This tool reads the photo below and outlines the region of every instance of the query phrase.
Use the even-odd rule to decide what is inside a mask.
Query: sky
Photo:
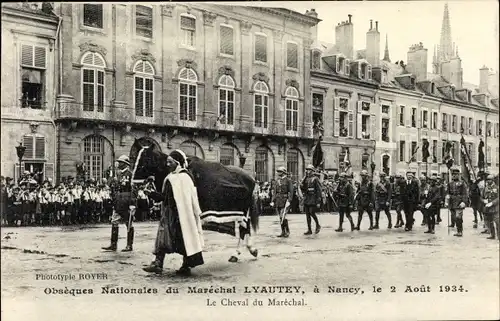
[[[432,72],[432,58],[434,46],[439,44],[445,1],[365,1],[361,2],[341,1],[284,1],[280,2],[251,2],[251,5],[274,7],[285,7],[303,13],[307,10],[314,8],[318,14],[318,18],[322,19],[318,26],[318,36],[320,41],[335,43],[335,25],[348,19],[347,14],[353,14],[352,20],[354,24],[354,50],[366,48],[366,33],[369,28],[370,20],[379,21],[379,30],[381,34],[381,59],[383,58],[386,34],[388,35],[390,56],[392,63],[400,60],[407,61],[407,52],[409,47],[420,42],[428,49],[428,72]],[[464,0],[460,1],[447,1],[449,9],[452,39],[458,48],[462,63],[464,81],[475,84],[479,84],[479,69],[484,65],[498,71],[499,60],[498,37],[498,1],[484,0]]]

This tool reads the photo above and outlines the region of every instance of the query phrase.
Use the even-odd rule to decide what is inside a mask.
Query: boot
[[[124,252],[129,252],[133,250],[133,246],[132,248],[134,237],[134,227],[130,227],[128,232],[127,235],[127,246],[121,251]]]
[[[308,226],[308,230],[303,234],[305,235],[311,235],[312,233],[311,226]]]
[[[280,224],[281,228],[281,234],[276,237],[285,237],[285,235],[286,235],[284,222],[283,222]]]
[[[117,246],[118,238],[119,227],[115,225],[113,225],[111,231],[111,242],[110,246],[106,247],[102,247],[103,250],[108,251],[115,251],[117,250]]]
[[[388,218],[388,227],[386,228],[391,229],[392,229],[392,218],[389,213]]]
[[[150,273],[162,274],[163,269],[163,265],[162,262],[157,259],[156,260],[152,262],[149,266],[143,268],[144,271]]]
[[[284,225],[285,238],[289,237],[290,233],[290,231],[288,221],[286,218],[283,223]]]
[[[321,228],[322,227],[318,224],[316,225],[315,234],[318,234],[320,232]]]

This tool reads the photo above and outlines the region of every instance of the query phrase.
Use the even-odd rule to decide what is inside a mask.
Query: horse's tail
[[[250,223],[254,232],[257,232],[259,225],[259,220],[261,213],[261,209],[259,197],[254,193],[252,197],[251,205],[249,211]]]

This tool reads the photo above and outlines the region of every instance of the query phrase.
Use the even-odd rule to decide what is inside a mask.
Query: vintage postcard
[[[267,321],[282,320],[488,320],[500,318],[499,255],[499,73],[498,1],[339,1],[213,2],[2,2],[1,133],[1,318],[6,321],[77,320]]]

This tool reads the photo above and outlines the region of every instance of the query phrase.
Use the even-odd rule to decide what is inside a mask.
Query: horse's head
[[[157,189],[161,190],[161,186],[163,181],[167,174],[167,166],[166,162],[167,156],[161,152],[157,151],[151,146],[142,146],[139,150],[132,166],[132,178],[134,181],[143,180],[147,179],[150,176],[154,176]]]

